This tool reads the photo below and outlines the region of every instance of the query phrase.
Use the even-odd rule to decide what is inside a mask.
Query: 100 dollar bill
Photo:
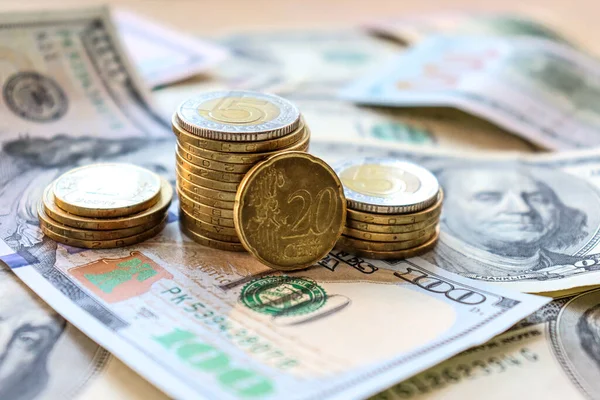
[[[423,256],[440,267],[468,278],[498,284],[508,288],[528,292],[547,292],[600,284],[600,215],[597,211],[600,206],[600,157],[596,151],[555,154],[534,154],[487,152],[470,154],[389,144],[384,148],[346,142],[335,144],[312,141],[310,151],[331,162],[354,157],[392,157],[415,162],[431,170],[442,184],[445,196],[440,225],[441,229],[440,238],[435,249]]]
[[[524,381],[527,389],[527,397],[550,399],[600,399],[600,307],[600,290],[596,289],[576,295],[571,295],[558,298],[518,324],[506,333],[495,338],[484,345],[475,347],[377,395],[371,400],[388,400],[411,399],[419,400],[443,398],[454,399],[476,398],[484,392],[489,400],[524,397]]]
[[[168,394],[177,398],[360,398],[377,392],[465,349],[488,340],[546,303],[546,299],[471,283],[419,259],[400,263],[392,270],[341,252],[332,252],[327,258],[308,270],[284,274],[269,269],[247,254],[228,253],[203,247],[182,236],[177,221],[172,221],[159,236],[134,247],[104,251],[74,249],[45,240],[45,255],[38,249],[23,249],[17,254],[4,247],[2,258],[21,279],[54,308],[87,334]]]
[[[421,43],[386,65],[344,89],[341,94],[343,98],[362,104],[405,107],[426,106],[452,106],[486,119],[542,147],[554,150],[566,150],[600,145],[600,110],[597,105],[600,97],[600,62],[568,46],[546,40],[521,38],[467,37],[434,37]]]

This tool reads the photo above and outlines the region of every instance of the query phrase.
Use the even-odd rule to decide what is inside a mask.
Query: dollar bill
[[[329,100],[296,99],[295,102],[301,110],[311,130],[311,137],[315,140],[324,140],[344,142],[348,140],[360,140],[366,143],[383,144],[387,142],[429,146],[436,146],[460,150],[499,150],[531,152],[537,150],[530,143],[497,127],[490,123],[455,109],[445,108],[396,109],[390,108],[358,107],[344,102]]]
[[[64,154],[66,143],[60,136],[67,134],[78,141],[77,155],[83,156],[86,151],[92,152],[87,137],[95,135],[107,140],[120,139],[126,136],[133,138],[130,147],[147,138],[165,137],[169,128],[162,115],[156,112],[144,84],[137,75],[119,43],[119,39],[106,9],[87,9],[62,12],[0,13],[1,28],[0,45],[0,78],[3,100],[0,104],[0,112],[3,117],[0,123],[0,134],[4,143],[10,139],[25,141],[30,145],[47,146],[45,162],[53,163]],[[28,151],[18,146],[14,145],[10,151]],[[107,145],[102,151],[109,152],[116,150]]]
[[[363,25],[371,33],[396,40],[407,45],[412,45],[430,36],[443,34],[450,35],[497,36],[529,36],[547,39],[569,45],[570,41],[557,31],[526,16],[516,14],[492,12],[460,11],[439,12],[408,15],[400,18],[374,20]]]
[[[394,383],[476,344],[484,342],[546,303],[547,299],[469,283],[464,279],[440,270],[424,260],[417,259],[398,264],[395,269],[383,269],[374,264],[340,252],[334,252],[309,270],[284,275],[269,269],[247,254],[237,254],[208,249],[182,237],[177,222],[173,220],[159,236],[134,247],[104,251],[73,249],[45,239],[41,247],[15,250],[5,246],[0,257],[39,295],[89,336],[172,397],[187,398],[360,398],[377,392]],[[410,329],[388,329],[392,326],[404,326],[410,320]]]
[[[548,40],[460,37],[437,37],[425,41],[378,70],[342,90],[343,98],[362,104],[402,107],[429,106],[452,106],[488,120],[540,146],[557,151],[596,146],[600,144],[598,105],[600,70],[598,61],[572,48]]]
[[[595,289],[580,294],[558,298],[518,324],[506,333],[497,337],[483,345],[472,348],[441,364],[374,396],[371,400],[428,399],[455,399],[476,398],[486,392],[486,398],[495,399],[520,398],[524,396],[524,382],[530,397],[549,399],[600,399],[600,345],[598,332],[600,327],[600,290]]]
[[[185,34],[181,32],[162,25],[125,10],[118,10],[113,13],[118,31],[122,38],[125,46],[135,65],[146,83],[152,87],[162,86],[188,78],[204,72],[217,65],[227,57],[228,52],[223,46]]]
[[[163,394],[57,314],[26,287],[10,270],[0,263],[0,398],[13,400],[91,398],[123,398],[157,400],[167,398]]]
[[[596,151],[555,154],[537,154],[482,152],[472,154],[389,144],[384,148],[348,142],[342,147],[338,144],[312,142],[310,151],[333,163],[351,157],[384,156],[413,161],[429,169],[436,175],[444,190],[445,196],[441,221],[440,239],[435,249],[423,257],[440,267],[468,278],[493,283],[524,292],[549,292],[600,284],[600,216],[596,211],[600,203],[599,155]]]

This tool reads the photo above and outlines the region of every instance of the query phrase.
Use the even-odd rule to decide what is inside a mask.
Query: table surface
[[[400,16],[411,13],[457,10],[496,11],[518,12],[532,17],[557,29],[592,53],[600,55],[600,24],[596,21],[600,14],[600,1],[596,0],[395,0],[108,0],[104,2],[85,0],[30,0],[24,1],[0,0],[0,7],[3,11],[18,10],[50,9],[89,6],[104,4],[127,9],[190,33],[204,35],[216,35],[245,30],[267,30],[293,28],[333,28],[354,26],[367,20]]]

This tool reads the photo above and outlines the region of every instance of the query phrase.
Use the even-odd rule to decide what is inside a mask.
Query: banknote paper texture
[[[433,37],[423,42],[383,67],[344,89],[341,94],[343,98],[362,104],[409,107],[422,106],[452,106],[486,119],[544,148],[559,151],[600,145],[598,132],[599,114],[596,106],[599,92],[600,62],[568,46],[547,40],[521,38],[517,39],[470,37]]]
[[[472,348],[441,364],[393,387],[373,397],[373,400],[420,399],[456,399],[475,398],[486,392],[486,398],[492,399],[521,398],[524,394],[525,381],[529,397],[549,399],[600,399],[600,349],[598,332],[600,327],[600,290],[595,289],[576,295],[559,297],[529,317],[521,321],[506,333],[495,338],[483,345]]]

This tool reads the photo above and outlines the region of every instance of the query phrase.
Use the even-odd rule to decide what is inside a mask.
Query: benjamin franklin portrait
[[[445,193],[444,207],[441,221],[442,233],[434,255],[436,261],[444,268],[473,278],[498,277],[512,277],[516,279],[545,279],[549,277],[558,277],[580,272],[585,269],[574,265],[584,257],[576,255],[593,238],[597,224],[593,211],[598,198],[594,188],[581,179],[558,170],[521,168],[514,165],[470,166],[449,168],[437,173]],[[588,269],[599,268],[590,265]]]

